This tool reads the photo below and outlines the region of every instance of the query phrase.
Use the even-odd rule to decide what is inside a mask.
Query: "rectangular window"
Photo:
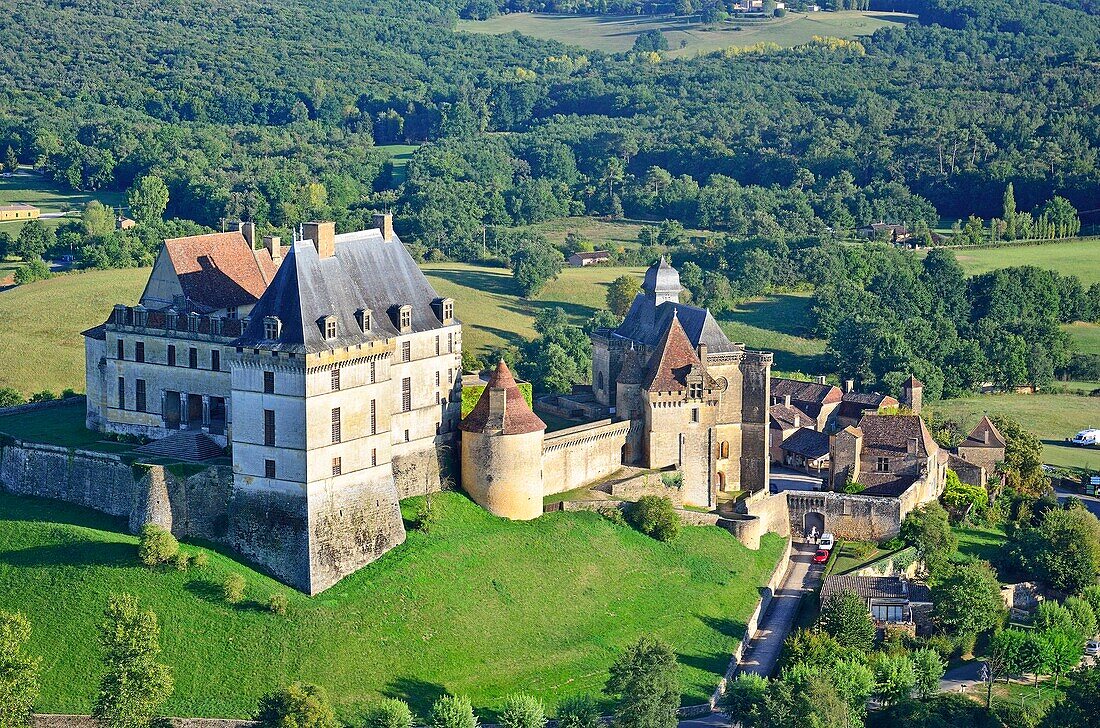
[[[339,368],[334,368],[331,372],[330,382],[332,391],[337,391],[341,389],[341,383],[340,379],[341,375],[341,372]]]
[[[448,381],[449,385],[450,385],[454,383],[454,370],[452,369],[448,369]]]
[[[876,463],[876,471],[880,473],[891,473],[890,460],[888,457],[878,457]]]
[[[438,390],[435,393],[435,400],[438,406],[441,402],[441,396]]]
[[[441,378],[440,372],[437,370],[435,373],[435,386],[440,386]]]
[[[403,307],[400,312],[399,316],[400,324],[400,328],[403,330],[407,329],[411,327],[411,310],[407,307]]]
[[[189,350],[189,368],[196,369],[198,368],[198,352],[196,348],[192,347]]]
[[[269,459],[265,459],[264,463],[265,475],[266,478],[272,479],[276,478],[276,465],[275,460]]]
[[[233,320],[238,319],[238,310],[236,306],[232,306],[227,308],[227,318]]]
[[[439,356],[441,352],[441,339],[439,335],[435,335],[435,356]]]
[[[125,360],[125,347],[124,340],[120,338],[117,341],[117,359],[121,360]]]
[[[117,394],[118,406],[119,409],[125,409],[125,381],[124,377],[118,377],[118,390]]]
[[[377,405],[376,400],[370,400],[370,434],[373,435],[377,433]]]
[[[411,378],[405,377],[402,381],[402,411],[407,412],[411,411]]]
[[[167,362],[168,366],[176,366],[176,349],[175,345],[169,344],[167,351]]]
[[[275,446],[275,410],[264,409],[264,446]]]
[[[447,347],[448,353],[453,353],[454,349],[454,336],[453,332],[448,334],[448,342]]]
[[[376,383],[376,362],[372,360],[370,363],[370,383]]]
[[[273,371],[263,371],[263,389],[264,393],[275,393],[275,376]]]
[[[336,457],[332,459],[332,473],[333,477],[342,475],[342,462],[340,457]]]
[[[211,351],[211,371],[221,371],[220,366],[220,350],[215,349]]]
[[[139,412],[146,412],[147,408],[146,399],[146,381],[143,379],[137,379],[135,382],[135,409]]]
[[[377,449],[371,449],[371,463],[372,467],[377,465]]]
[[[410,441],[410,431],[406,428],[404,431],[404,440],[406,443]]]
[[[409,362],[411,359],[411,342],[405,340],[402,344],[402,362]]]
[[[697,424],[700,420],[700,413],[699,408],[692,408],[691,413],[692,422]]]
[[[138,340],[135,344],[135,361],[141,363],[145,362],[145,353],[144,342]]]
[[[332,443],[341,443],[341,408],[333,408],[331,411],[331,439]]]

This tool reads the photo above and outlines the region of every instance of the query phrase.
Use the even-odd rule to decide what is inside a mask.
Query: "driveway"
[[[773,464],[770,469],[770,483],[772,490],[777,492],[787,490],[810,491],[821,488],[822,477],[810,475],[803,472],[787,468]]]
[[[783,644],[793,628],[802,596],[813,589],[819,583],[825,565],[812,563],[816,545],[796,542],[793,546],[791,558],[784,579],[744,653],[738,670],[769,676],[775,671]]]
[[[1064,489],[1056,486],[1055,491],[1060,502],[1070,497],[1077,497],[1091,513],[1100,517],[1100,499],[1096,496],[1090,496],[1083,493]]]

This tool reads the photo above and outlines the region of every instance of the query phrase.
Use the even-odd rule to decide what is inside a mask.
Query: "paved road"
[[[805,473],[773,464],[770,470],[770,484],[773,492],[791,490],[810,491],[821,488],[822,479],[820,476],[812,476]]]
[[[1055,491],[1060,501],[1064,500],[1069,497],[1075,497],[1082,501],[1086,508],[1094,514],[1100,517],[1100,498],[1093,496],[1089,496],[1079,492],[1071,491],[1056,487]]]
[[[967,688],[980,682],[980,673],[983,662],[979,660],[973,660],[948,671],[940,681],[939,692],[962,692]]]
[[[731,722],[726,714],[719,712],[715,712],[710,714],[691,719],[687,719],[679,721],[679,728],[724,728],[731,726]]]
[[[820,579],[824,567],[811,561],[816,548],[813,544],[794,543],[790,563],[783,581],[745,652],[739,666],[740,670],[768,676],[774,672],[784,642],[793,627],[802,595],[814,588]]]

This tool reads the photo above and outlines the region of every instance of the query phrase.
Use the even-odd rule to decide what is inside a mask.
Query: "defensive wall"
[[[560,493],[597,482],[620,469],[623,463],[623,449],[633,428],[640,426],[629,420],[616,422],[605,420],[574,427],[548,434],[543,441],[542,465],[545,494]]]

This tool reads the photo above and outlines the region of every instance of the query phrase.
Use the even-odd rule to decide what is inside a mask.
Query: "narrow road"
[[[816,547],[812,544],[796,542],[793,546],[789,566],[783,581],[751,640],[739,664],[739,670],[769,676],[775,671],[783,644],[794,625],[802,595],[813,589],[821,578],[825,566],[813,563],[813,557]]]

